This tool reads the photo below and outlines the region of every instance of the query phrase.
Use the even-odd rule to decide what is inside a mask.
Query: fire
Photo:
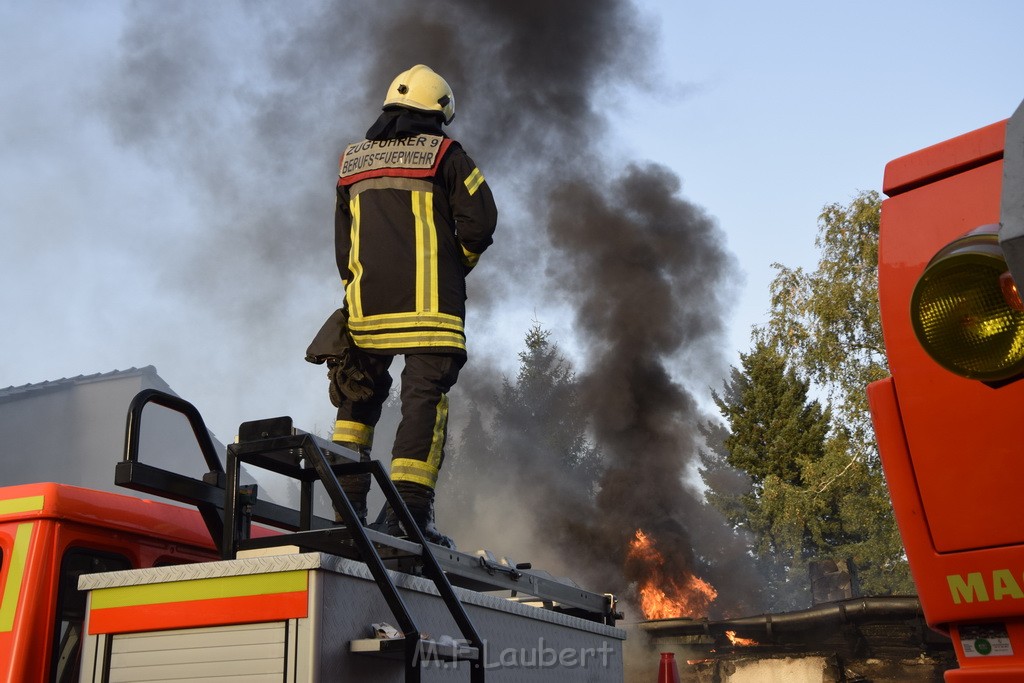
[[[665,570],[665,561],[663,555],[655,548],[652,540],[639,528],[635,534],[634,540],[630,543],[629,558],[643,564],[647,575],[640,583],[639,590],[641,609],[646,619],[660,619],[704,615],[709,605],[717,596],[717,591],[707,582],[693,575],[677,576],[669,576]]]
[[[752,646],[758,644],[756,640],[748,638],[744,638],[736,636],[736,631],[728,630],[724,633],[732,645],[737,646]]]

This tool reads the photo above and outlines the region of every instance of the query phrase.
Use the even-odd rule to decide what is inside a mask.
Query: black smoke
[[[359,137],[376,116],[385,88],[394,75],[416,63],[427,63],[453,84],[457,111],[452,133],[481,166],[497,197],[501,218],[495,244],[471,279],[469,316],[495,322],[513,302],[570,310],[585,360],[579,369],[587,410],[606,467],[596,496],[549,476],[543,452],[514,452],[522,483],[500,506],[455,522],[516,546],[515,553],[544,556],[601,590],[628,594],[631,579],[624,570],[626,543],[639,526],[661,539],[679,572],[706,572],[719,587],[742,572],[723,563],[741,560],[690,484],[699,441],[697,426],[706,418],[687,382],[688,371],[722,364],[723,314],[733,262],[716,222],[682,197],[680,181],[671,171],[618,150],[611,129],[622,103],[635,92],[665,98],[685,86],[669,79],[686,65],[658,65],[654,21],[628,0],[431,1],[352,8],[333,2],[276,4],[136,3],[129,6],[121,44],[93,100],[121,145],[136,149],[168,174],[166,202],[189,206],[197,221],[181,228],[180,248],[159,263],[159,275],[187,306],[206,311],[238,339],[204,360],[251,380],[274,363],[298,369],[307,339],[330,310],[328,288],[336,288],[331,239],[335,162],[345,143]],[[456,391],[486,413],[501,373],[471,346],[471,360]],[[476,483],[482,504],[505,483],[484,477]],[[650,122],[667,136],[680,133],[672,121]]]

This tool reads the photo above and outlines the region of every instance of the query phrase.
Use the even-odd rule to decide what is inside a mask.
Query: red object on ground
[[[680,679],[676,662],[674,657],[674,653],[670,652],[662,652],[659,670],[658,683],[680,683]]]

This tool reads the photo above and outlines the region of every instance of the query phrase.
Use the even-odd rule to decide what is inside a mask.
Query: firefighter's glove
[[[350,349],[345,349],[340,356],[327,358],[330,400],[335,407],[339,407],[345,398],[357,402],[368,400],[374,395],[374,383],[356,354]]]

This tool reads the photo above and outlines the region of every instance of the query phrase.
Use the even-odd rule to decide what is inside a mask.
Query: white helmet
[[[450,124],[455,114],[454,94],[445,80],[428,66],[419,64],[398,75],[390,85],[383,107],[395,105],[422,111],[442,113],[445,124]]]

